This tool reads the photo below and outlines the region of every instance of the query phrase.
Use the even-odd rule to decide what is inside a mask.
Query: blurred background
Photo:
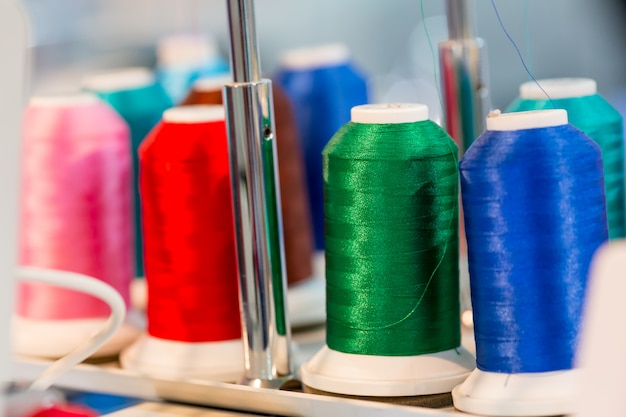
[[[424,22],[418,0],[377,1],[373,0],[256,0],[256,12],[263,71],[270,76],[277,69],[282,51],[292,48],[339,41],[348,45],[355,61],[367,76],[373,101],[420,101],[437,105],[433,59],[424,28],[425,22],[436,54],[438,42],[447,36],[444,0],[423,0]],[[156,62],[156,43],[164,36],[184,32],[193,32],[213,36],[223,56],[228,59],[225,0],[23,0],[32,23],[33,73],[30,93],[57,92],[73,89],[85,72],[128,65],[154,66]],[[517,0],[500,0],[496,2],[503,20],[537,78],[572,76],[595,78],[600,92],[621,109],[620,97],[626,82],[626,55],[623,50],[626,28],[626,10],[620,0]],[[494,107],[505,107],[517,94],[518,85],[529,79],[514,49],[500,28],[490,1],[476,0],[477,35],[487,41],[491,94]]]

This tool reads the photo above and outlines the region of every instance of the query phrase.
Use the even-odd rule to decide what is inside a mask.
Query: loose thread
[[[549,95],[540,84],[534,76],[527,65],[521,52],[519,48],[506,28],[502,19],[495,3],[495,0],[491,0],[492,5],[498,21],[503,31],[510,42],[513,46],[525,70],[531,79],[535,82],[538,87],[552,104],[554,109],[558,108],[552,102],[552,100]]]
[[[529,0],[524,0],[524,25],[525,47],[525,51],[527,64],[530,71],[533,72],[532,66],[531,55],[531,44],[530,40],[529,19],[529,8],[530,10]]]
[[[424,0],[420,0],[420,8],[422,21],[426,38],[430,49],[432,61],[433,69],[433,75],[436,89],[438,97],[441,114],[442,119],[444,117],[443,102],[441,91],[441,86],[438,75],[436,55],[433,47],[432,42],[426,22],[423,1]]]

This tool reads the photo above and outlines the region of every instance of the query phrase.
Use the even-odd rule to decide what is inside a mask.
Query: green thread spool
[[[456,348],[460,343],[458,267],[458,189],[457,146],[434,122],[428,120],[415,123],[385,124],[349,123],[333,137],[324,150],[325,222],[327,294],[327,343],[331,349],[347,353],[392,356],[411,356]]]
[[[598,94],[595,80],[584,78],[556,78],[537,81],[543,90],[533,81],[524,83],[520,86],[520,96],[509,107],[507,111],[514,112],[557,108],[567,110],[569,122],[585,133],[599,145],[602,151],[606,195],[607,215],[610,239],[626,237],[626,187],[624,173],[624,140],[622,115]]]
[[[339,130],[324,149],[325,223],[327,296],[327,345],[301,369],[304,384],[314,389],[347,395],[384,396],[416,396],[448,392],[465,378],[474,367],[474,358],[460,346],[459,275],[458,264],[458,182],[457,147],[444,130],[428,119],[428,108],[420,104],[359,105],[352,109],[352,121]]]

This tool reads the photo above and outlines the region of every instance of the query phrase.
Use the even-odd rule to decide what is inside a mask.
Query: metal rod
[[[470,0],[447,0],[446,5],[449,39],[469,39],[474,37],[474,32],[473,28],[475,24],[473,16],[473,8]]]
[[[271,81],[259,79],[260,69],[256,39],[254,31],[254,17],[252,0],[228,0],[231,40],[231,56],[235,82],[224,87],[224,102],[226,110],[237,253],[245,363],[244,384],[261,387],[278,387],[293,375],[293,365],[291,360],[290,327],[287,319],[285,293],[286,283],[282,221],[276,152]]]
[[[253,0],[227,0],[227,4],[229,20],[230,47],[233,76],[234,82],[253,82],[261,80],[258,46],[255,23]]]
[[[440,43],[439,49],[446,131],[455,139],[462,153],[468,148],[477,136],[481,134],[484,129],[485,118],[488,113],[490,106],[487,71],[485,42],[481,39],[473,37],[474,25],[471,8],[467,0],[446,0],[450,39]]]

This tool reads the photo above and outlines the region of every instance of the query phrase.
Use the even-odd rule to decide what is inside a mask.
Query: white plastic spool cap
[[[189,105],[187,106],[179,106],[166,110],[163,114],[163,121],[168,123],[187,124],[203,123],[225,120],[225,113],[224,106],[220,105]]]
[[[30,99],[29,104],[36,107],[60,108],[81,106],[97,104],[101,102],[98,97],[91,93],[74,93],[70,94],[48,95],[34,96]]]
[[[148,68],[140,67],[129,67],[95,73],[87,76],[83,80],[83,86],[87,89],[94,91],[115,91],[126,90],[148,86],[155,83],[155,76]]]
[[[581,97],[593,95],[597,93],[597,84],[593,79],[585,78],[556,78],[548,79],[538,80],[539,85],[533,81],[526,82],[520,85],[519,91],[521,99],[538,100],[547,100],[546,94],[553,99],[557,99]]]
[[[502,113],[498,110],[493,111],[486,117],[486,128],[490,131],[510,131],[558,126],[564,125],[568,123],[568,118],[566,110],[560,109],[551,109],[549,110],[537,110],[521,112],[506,113]]]
[[[178,34],[165,37],[159,40],[157,48],[157,61],[160,66],[164,66],[182,64],[193,64],[200,63],[218,56],[219,52],[215,39],[209,36],[189,34]]]
[[[204,77],[200,78],[194,82],[193,87],[194,90],[204,92],[208,92],[221,90],[227,84],[233,82],[232,76],[227,75],[225,76],[216,76]]]
[[[428,120],[429,116],[429,111],[427,106],[423,104],[413,103],[395,103],[391,104],[372,104],[355,106],[351,110],[351,121],[355,123],[370,124],[385,124],[408,123],[418,122]]]
[[[349,48],[345,44],[339,43],[333,43],[314,47],[293,49],[285,52],[281,58],[281,66],[286,69],[297,70],[303,70],[335,66],[347,63],[350,58]]]

